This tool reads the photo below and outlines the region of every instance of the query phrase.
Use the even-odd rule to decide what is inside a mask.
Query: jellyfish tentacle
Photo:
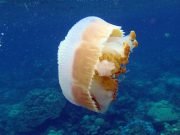
[[[129,61],[128,60],[130,53],[134,46],[135,47],[137,46],[133,44],[136,42],[136,35],[134,31],[131,31],[129,35],[130,36],[122,37],[113,37],[109,38],[108,43],[106,43],[104,44],[108,46],[105,46],[101,56],[100,55],[99,60],[96,67],[95,72],[93,79],[98,84],[103,88],[102,90],[111,92],[111,99],[114,100],[116,99],[118,88],[118,80],[117,78],[122,74],[126,72],[126,65]],[[114,68],[111,68],[110,64],[103,65],[103,61],[104,63],[105,61],[111,63],[111,64],[114,63]],[[99,103],[101,108],[98,109],[102,109],[103,105],[100,103]],[[94,94],[94,98],[96,99],[96,95],[98,94]],[[103,67],[102,69],[99,65],[102,65]],[[98,100],[95,101],[98,102]]]

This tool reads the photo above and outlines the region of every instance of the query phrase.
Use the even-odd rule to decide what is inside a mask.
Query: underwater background
[[[180,45],[179,41],[180,37],[180,0],[81,0],[0,0],[0,135],[180,135]],[[120,80],[119,90],[117,98],[106,113],[102,114],[92,112],[83,108],[76,106],[68,102],[61,93],[61,89],[59,85],[58,78],[57,52],[59,43],[63,40],[70,28],[79,20],[88,16],[97,16],[113,24],[122,26],[122,28],[127,34],[131,30],[135,30],[136,32],[139,45],[130,56],[129,63],[127,66],[128,71]]]

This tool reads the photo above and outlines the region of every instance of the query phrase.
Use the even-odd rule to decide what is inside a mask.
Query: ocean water
[[[149,1],[141,0],[57,0],[53,1],[49,0],[0,0],[0,135],[180,135],[180,47],[179,43],[180,35],[180,9],[180,0],[153,0]],[[120,80],[118,94],[116,99],[105,113],[96,113],[72,104],[65,99],[61,91],[58,80],[58,74],[57,53],[59,44],[64,38],[71,27],[79,20],[88,16],[97,16],[105,20],[110,23],[121,26],[127,35],[131,30],[135,30],[139,46],[131,53],[127,67],[128,72]]]

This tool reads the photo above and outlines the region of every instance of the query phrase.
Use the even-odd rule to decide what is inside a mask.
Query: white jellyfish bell
[[[129,35],[125,36],[123,31],[120,26],[113,25],[97,17],[86,17],[75,24],[69,31],[67,35],[64,40],[60,43],[58,53],[58,61],[59,81],[62,91],[67,100],[76,105],[81,106],[96,112],[105,112],[110,104],[116,97],[117,92],[118,88],[118,82],[117,77],[121,74],[126,72],[125,66],[128,62],[129,55],[132,49],[138,45],[138,43],[136,40],[136,35],[134,31],[131,31]]]

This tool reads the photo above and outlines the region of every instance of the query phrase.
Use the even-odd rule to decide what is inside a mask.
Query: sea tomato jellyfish
[[[74,25],[69,31],[67,35],[64,40],[60,43],[58,53],[58,62],[59,82],[63,93],[67,100],[76,105],[81,106],[93,111],[98,112],[105,112],[110,104],[116,97],[117,92],[118,88],[118,81],[117,77],[127,71],[125,67],[128,62],[129,55],[133,48],[138,45],[135,32],[131,31],[129,35],[125,36],[123,31],[120,26],[113,25],[97,17],[91,17],[87,17],[81,20]]]

